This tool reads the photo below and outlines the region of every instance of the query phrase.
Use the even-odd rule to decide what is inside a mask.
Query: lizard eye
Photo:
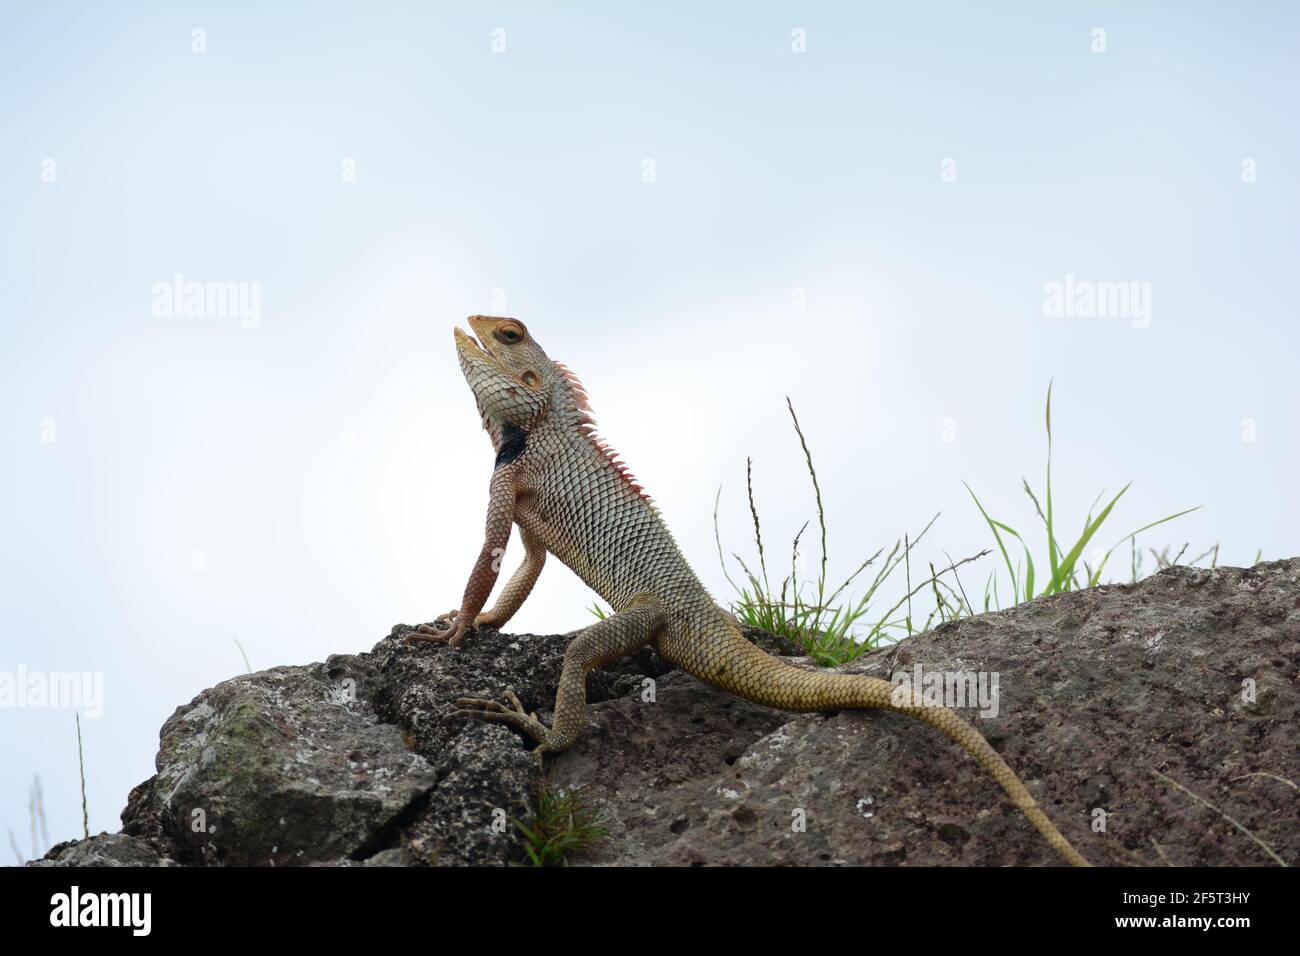
[[[507,344],[515,344],[523,339],[522,331],[518,326],[512,325],[506,325],[497,330],[493,333],[495,338]]]

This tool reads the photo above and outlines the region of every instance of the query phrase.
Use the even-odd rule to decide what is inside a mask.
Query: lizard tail
[[[1073,866],[1091,866],[1049,819],[1008,764],[974,727],[948,708],[895,703],[899,688],[887,681],[863,675],[841,674],[803,670],[771,656],[746,640],[738,630],[733,630],[718,661],[705,659],[698,676],[754,702],[788,711],[824,711],[844,709],[881,709],[905,714],[923,721],[945,734],[975,758],[1004,789],[1010,798],[1061,857]]]

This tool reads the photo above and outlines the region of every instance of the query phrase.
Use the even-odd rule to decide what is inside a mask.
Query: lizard
[[[879,709],[916,717],[951,738],[985,768],[1056,852],[1071,865],[1090,865],[1049,819],[1005,760],[972,725],[948,709],[900,696],[894,683],[865,675],[801,669],[765,652],[745,638],[734,615],[716,604],[680,550],[654,502],[597,432],[585,389],[569,368],[549,358],[521,321],[511,318],[478,315],[467,318],[473,336],[455,327],[454,338],[459,362],[495,451],[484,540],[458,608],[409,633],[408,642],[439,642],[456,649],[476,627],[504,627],[527,599],[550,553],[571,569],[611,606],[613,614],[579,632],[566,648],[550,727],[526,711],[513,691],[506,688],[502,701],[460,697],[452,718],[476,717],[504,722],[535,740],[537,758],[569,748],[587,725],[586,677],[590,670],[651,646],[664,660],[703,680],[761,705],[797,712]],[[489,610],[482,610],[493,590],[512,527],[518,525],[525,556]]]

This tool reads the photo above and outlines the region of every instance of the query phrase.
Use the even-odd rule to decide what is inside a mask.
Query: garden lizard
[[[551,727],[528,713],[509,689],[503,701],[462,698],[454,715],[485,717],[510,724],[538,742],[537,754],[560,752],[572,745],[587,723],[586,677],[590,670],[650,646],[665,660],[710,683],[761,704],[793,712],[875,708],[907,714],[928,723],[958,743],[990,773],[1061,857],[1075,866],[1089,864],[1051,822],[1007,763],[970,724],[948,709],[900,697],[894,683],[865,675],[804,670],[767,654],[745,638],[732,615],[715,603],[680,551],[655,505],[611,449],[597,436],[583,385],[565,366],[549,358],[521,322],[511,318],[472,316],[467,320],[477,339],[456,328],[454,333],[459,362],[496,453],[484,541],[458,609],[412,633],[410,640],[444,642],[454,649],[477,626],[503,627],[529,596],[549,552],[569,567],[613,608],[612,615],[582,630],[566,648]],[[519,527],[525,556],[490,610],[480,613],[493,589],[513,524]]]

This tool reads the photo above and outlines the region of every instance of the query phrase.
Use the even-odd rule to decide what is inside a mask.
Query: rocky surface
[[[863,658],[844,669],[879,675],[965,671],[998,676],[996,716],[965,710],[1076,846],[1098,865],[1263,865],[1300,860],[1300,558],[1243,569],[1170,569],[1133,586],[1109,586],[1050,598],[949,624]],[[333,656],[324,663],[274,669],[225,681],[178,709],[162,728],[156,775],[133,790],[123,814],[124,831],[57,846],[38,865],[336,864],[341,865],[502,864],[523,859],[521,836],[509,820],[526,816],[542,773],[521,736],[498,724],[448,719],[458,696],[497,696],[507,687],[547,719],[568,636],[474,634],[457,653],[435,645],[406,646],[400,624],[368,654]],[[549,787],[582,787],[600,809],[609,839],[576,863],[653,865],[1020,865],[1056,863],[1053,853],[980,768],[953,744],[916,720],[885,712],[787,715],[750,704],[677,672],[648,651],[590,675],[591,728],[571,751],[546,760]]]

